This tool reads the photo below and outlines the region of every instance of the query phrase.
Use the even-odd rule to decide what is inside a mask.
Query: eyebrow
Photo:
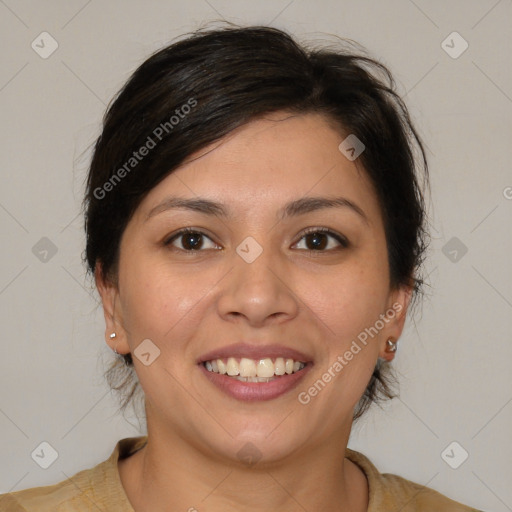
[[[308,196],[290,202],[284,205],[278,212],[277,216],[278,220],[283,220],[290,217],[295,217],[304,214],[328,208],[347,208],[356,213],[366,224],[370,225],[369,220],[364,211],[356,204],[347,198],[341,197],[314,197]],[[150,210],[145,220],[146,221],[158,214],[168,210],[179,209],[183,209],[214,216],[225,218],[229,217],[229,212],[223,204],[204,198],[191,198],[169,197]]]

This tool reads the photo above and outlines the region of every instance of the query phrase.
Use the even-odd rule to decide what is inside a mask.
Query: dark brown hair
[[[202,29],[160,50],[145,60],[124,85],[108,108],[103,121],[103,130],[96,142],[88,176],[84,201],[86,241],[85,260],[91,275],[100,261],[105,278],[117,283],[120,240],[127,223],[147,193],[193,153],[220,139],[241,125],[271,112],[320,113],[340,129],[340,135],[354,134],[366,147],[358,160],[375,187],[384,221],[392,289],[405,284],[413,287],[413,303],[423,284],[420,271],[427,245],[426,212],[419,176],[423,170],[423,185],[428,185],[428,169],[423,145],[410,119],[406,106],[397,93],[392,75],[384,65],[366,55],[363,49],[354,52],[355,43],[342,40],[332,47],[309,47],[299,44],[288,34],[278,29],[262,26],[230,27]],[[134,371],[131,355],[127,354],[116,361],[106,374],[110,386],[124,394],[122,409],[128,404],[140,385]],[[379,361],[355,412],[354,418],[361,416],[371,402],[393,397],[390,384],[392,376],[388,364]],[[148,149],[142,158],[139,152],[144,146]]]

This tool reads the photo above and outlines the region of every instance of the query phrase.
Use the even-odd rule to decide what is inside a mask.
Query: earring
[[[114,332],[112,333],[111,333],[109,337],[111,338],[109,339],[115,339],[116,337],[116,333]],[[113,350],[117,355],[118,353],[116,349],[116,347],[115,346]],[[116,344],[117,346],[117,343]]]
[[[387,340],[387,346],[386,351],[389,352],[393,353],[397,351],[398,345],[398,341],[393,341],[391,338]]]

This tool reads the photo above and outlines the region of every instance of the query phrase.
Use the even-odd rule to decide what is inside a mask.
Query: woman
[[[408,309],[421,291],[420,267],[426,246],[426,215],[421,182],[428,186],[426,161],[422,145],[387,69],[370,58],[339,49],[304,49],[283,31],[265,27],[232,28],[199,32],[154,54],[137,69],[109,108],[92,159],[85,198],[86,260],[101,296],[106,324],[106,341],[120,358],[109,374],[110,382],[128,375],[121,387],[130,398],[140,387],[144,394],[148,436],[120,440],[108,461],[55,485],[4,494],[2,510],[217,511],[253,510],[428,511],[474,511],[434,491],[394,475],[381,474],[365,455],[346,448],[352,425],[374,400],[393,397],[389,384],[389,363],[394,359]]]

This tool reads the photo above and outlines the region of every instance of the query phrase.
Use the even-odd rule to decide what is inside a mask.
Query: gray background
[[[100,122],[107,103],[141,61],[172,38],[215,18],[242,23],[261,23],[287,29],[300,38],[329,38],[329,33],[357,40],[392,69],[429,150],[432,178],[432,247],[426,266],[432,288],[421,312],[407,323],[396,362],[401,382],[401,396],[379,409],[375,407],[354,429],[349,446],[368,455],[382,472],[392,472],[434,488],[452,498],[489,511],[512,511],[512,382],[510,368],[512,357],[512,229],[511,117],[512,113],[512,2],[508,0],[456,1],[396,0],[380,2],[362,1],[237,1],[218,0],[170,1],[46,1],[0,0],[1,65],[0,69],[1,149],[0,225],[2,236],[0,287],[2,338],[0,365],[0,493],[54,483],[107,459],[118,439],[141,433],[116,412],[116,403],[101,376],[112,356],[103,339],[104,319],[81,262],[84,239],[79,211],[90,146],[99,133]],[[30,456],[43,440],[51,444],[60,456],[47,470],[40,468]],[[454,440],[470,454],[458,469],[452,469],[440,455]],[[58,49],[44,60],[30,45],[45,30],[58,42]],[[470,46],[456,59],[444,50],[459,53],[464,41],[446,37],[456,30]],[[45,254],[43,237],[50,239],[58,252]],[[461,453],[459,448],[449,454],[456,460]]]

